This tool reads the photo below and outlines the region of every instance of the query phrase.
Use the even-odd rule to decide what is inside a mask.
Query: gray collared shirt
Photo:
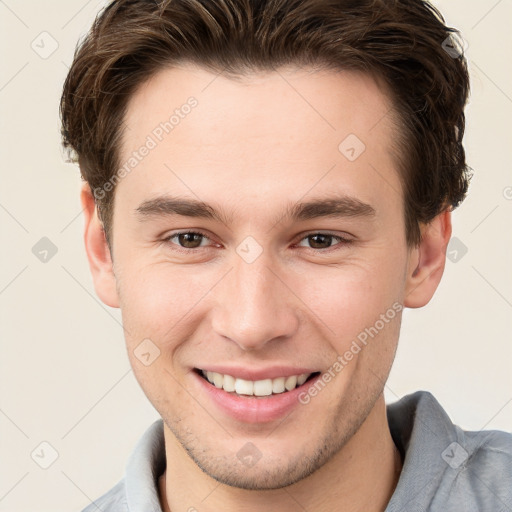
[[[494,430],[473,432],[464,430],[453,424],[446,413],[434,397],[429,392],[419,391],[387,406],[388,421],[393,440],[400,451],[404,462],[399,481],[385,512],[512,512],[512,434]],[[128,461],[124,478],[113,488],[81,512],[161,512],[157,482],[166,465],[162,419],[153,423],[139,441]]]

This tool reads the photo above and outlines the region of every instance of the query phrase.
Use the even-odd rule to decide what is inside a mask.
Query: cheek
[[[316,314],[328,328],[325,332],[327,341],[336,355],[332,356],[328,373],[334,377],[338,385],[332,388],[333,392],[360,395],[364,389],[364,393],[376,393],[388,377],[399,337],[402,305],[400,299],[400,273],[398,269],[378,265],[374,267],[370,266],[353,266],[344,270],[339,269],[330,279],[312,279],[311,283],[318,283],[312,290],[307,300]]]
[[[193,315],[218,280],[218,272],[209,267],[198,270],[198,266],[172,266],[165,262],[159,263],[150,263],[126,264],[120,271],[118,286],[123,320],[126,330],[127,344],[132,345],[141,339],[148,337],[167,350],[172,349],[172,340],[182,339],[186,336],[185,330],[190,327],[189,316]]]
[[[302,277],[302,282],[300,295],[311,309],[327,326],[330,330],[330,337],[336,338],[343,344],[357,336],[364,329],[374,325],[381,315],[391,310],[387,317],[394,316],[393,304],[399,302],[402,296],[403,276],[402,262],[398,261],[387,264],[384,258],[379,258],[373,264],[372,261],[354,263],[349,266],[329,269],[319,268],[316,272],[311,271],[306,281]]]

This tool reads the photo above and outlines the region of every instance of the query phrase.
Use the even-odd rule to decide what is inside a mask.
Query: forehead
[[[355,72],[324,70],[308,68],[283,68],[276,71],[253,74],[235,79],[190,65],[162,70],[138,88],[130,100],[126,111],[119,163],[128,170],[118,188],[141,200],[164,191],[199,197],[212,193],[216,198],[224,197],[235,206],[242,201],[277,200],[284,195],[296,200],[310,191],[317,194],[340,188],[340,192],[351,194],[358,188],[368,201],[381,193],[384,185],[397,193],[400,187],[393,155],[396,133],[391,102],[381,86],[370,76]],[[142,146],[150,148],[140,157]],[[227,192],[234,189],[240,193],[236,196]]]

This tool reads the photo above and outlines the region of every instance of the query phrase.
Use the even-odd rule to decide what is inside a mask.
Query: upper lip
[[[274,379],[280,377],[287,377],[296,375],[316,373],[320,370],[302,367],[280,366],[275,366],[263,368],[255,368],[235,366],[213,365],[197,366],[196,369],[207,371],[216,372],[222,374],[227,374],[237,378],[254,381],[268,379]]]

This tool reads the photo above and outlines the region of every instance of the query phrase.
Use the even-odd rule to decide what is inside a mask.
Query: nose
[[[231,340],[245,351],[260,350],[270,342],[275,341],[293,336],[299,327],[298,309],[297,304],[293,305],[295,298],[293,294],[285,284],[264,253],[256,261],[249,263],[235,256],[234,267],[221,284],[216,295],[218,299],[212,321],[212,326],[215,333]]]

